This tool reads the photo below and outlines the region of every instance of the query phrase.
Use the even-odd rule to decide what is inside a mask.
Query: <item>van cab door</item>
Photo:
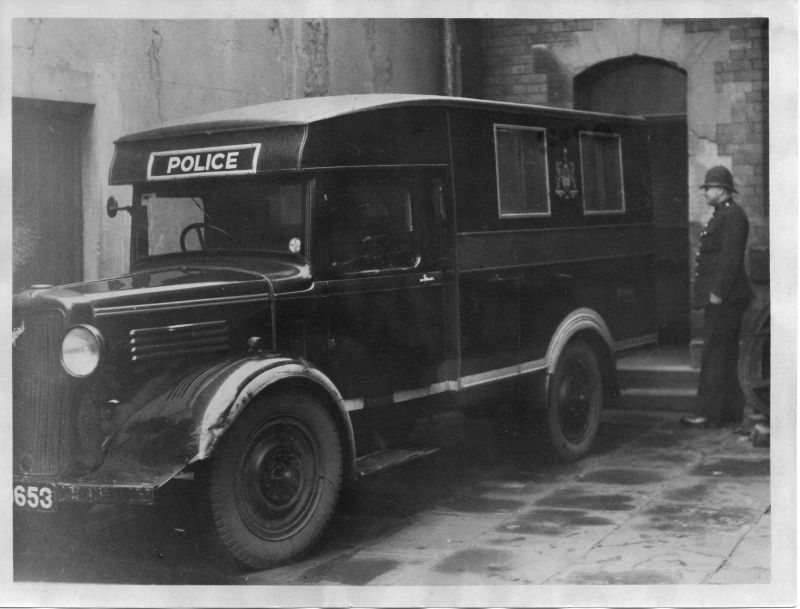
[[[347,400],[356,408],[401,401],[443,391],[447,375],[445,368],[444,283],[442,264],[444,226],[441,202],[443,181],[432,172],[413,170],[334,171],[317,180],[315,191],[315,273],[326,280],[328,331],[326,370]]]

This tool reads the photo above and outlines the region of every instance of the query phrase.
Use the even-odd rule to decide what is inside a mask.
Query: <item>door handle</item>
[[[435,280],[434,276],[429,275],[426,273],[420,278],[419,282],[421,283],[425,283],[430,282]]]

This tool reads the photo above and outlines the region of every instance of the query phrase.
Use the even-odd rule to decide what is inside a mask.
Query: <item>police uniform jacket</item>
[[[745,213],[731,198],[716,207],[713,215],[700,235],[700,246],[696,261],[696,272],[694,288],[694,305],[699,308],[710,304],[710,294],[714,292],[723,302],[748,301],[752,295],[744,265],[745,253],[749,230],[749,223]]]

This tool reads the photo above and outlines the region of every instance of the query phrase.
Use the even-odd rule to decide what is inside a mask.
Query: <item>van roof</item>
[[[636,121],[638,117],[572,110],[554,107],[445,96],[406,94],[356,94],[348,95],[304,98],[271,102],[219,111],[169,122],[158,128],[126,135],[116,141],[123,142],[147,140],[184,135],[291,125],[304,125],[339,116],[382,108],[418,106],[442,106],[466,108],[536,110],[546,114],[582,115]]]

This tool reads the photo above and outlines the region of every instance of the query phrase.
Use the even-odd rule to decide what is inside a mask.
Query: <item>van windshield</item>
[[[305,198],[307,180],[292,178],[215,182],[202,180],[146,186],[139,194],[139,206],[133,213],[134,258],[139,260],[146,257],[197,251],[270,251],[305,255]]]

